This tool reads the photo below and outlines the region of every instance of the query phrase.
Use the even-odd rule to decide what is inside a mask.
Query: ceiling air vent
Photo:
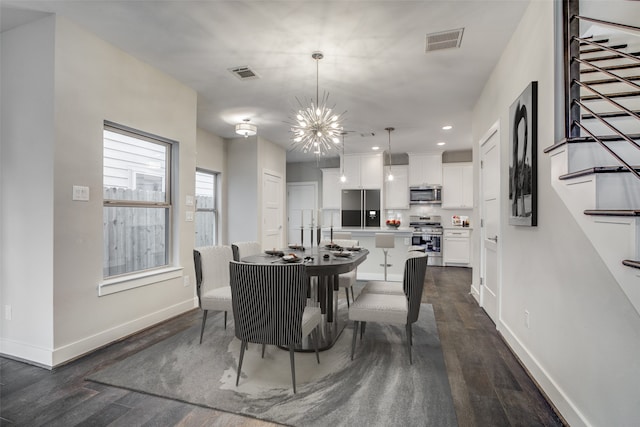
[[[243,80],[258,79],[259,77],[257,73],[256,73],[247,66],[240,66],[242,67],[238,67],[230,68],[229,71],[241,80]]]
[[[428,52],[438,50],[460,47],[464,28],[450,30],[428,34],[426,36],[426,47],[425,51]]]

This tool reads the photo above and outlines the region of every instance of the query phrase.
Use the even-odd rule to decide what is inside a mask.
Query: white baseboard
[[[365,281],[374,280],[380,281],[384,280],[384,274],[372,273],[363,273],[357,272],[357,280]],[[399,282],[403,282],[403,274],[387,274],[387,281]]]
[[[480,297],[479,288],[474,285],[475,284],[471,284],[470,289],[470,293],[474,298],[479,305],[480,303]]]
[[[523,365],[542,391],[567,423],[573,427],[592,425],[578,409],[544,368],[540,365],[538,361],[527,349],[504,322],[500,319],[500,332],[513,353],[518,357]]]
[[[53,349],[38,348],[27,344],[4,339],[0,340],[0,354],[7,357],[50,369],[70,361],[88,353],[168,319],[177,316],[198,306],[197,299],[189,299],[108,329],[66,345]]]
[[[163,321],[181,314],[198,306],[197,299],[189,299],[138,318],[106,330],[64,346],[55,349],[52,356],[53,366],[54,367],[74,359],[97,349],[147,328]]]

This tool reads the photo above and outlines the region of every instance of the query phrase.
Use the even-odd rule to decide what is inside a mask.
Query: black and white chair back
[[[321,319],[320,309],[316,307],[306,307],[309,280],[303,264],[251,264],[232,261],[229,266],[231,282],[232,301],[235,325],[235,336],[242,341],[236,385],[238,385],[246,344],[250,342],[263,344],[263,353],[265,344],[288,347],[290,351],[291,368],[293,387],[295,393],[295,380],[294,347],[301,342],[304,337],[314,332]],[[318,364],[317,334],[313,334]]]
[[[233,258],[234,261],[240,261],[244,257],[260,254],[261,252],[261,246],[259,242],[255,241],[249,241],[245,242],[236,242],[232,244]]]

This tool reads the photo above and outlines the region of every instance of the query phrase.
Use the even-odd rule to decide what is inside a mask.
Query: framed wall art
[[[509,108],[509,136],[510,140],[509,155],[509,224],[519,226],[537,226],[537,82],[533,80]]]

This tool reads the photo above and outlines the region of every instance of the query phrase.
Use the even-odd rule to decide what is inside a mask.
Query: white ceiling
[[[471,111],[488,77],[528,4],[526,0],[360,1],[251,0],[157,1],[122,0],[116,1],[90,0],[57,1],[1,0],[2,31],[43,16],[43,12],[58,13],[114,45],[178,79],[198,92],[198,126],[224,138],[235,138],[234,125],[247,117],[258,126],[258,135],[286,147],[290,145],[289,121],[298,99],[304,102],[316,96],[316,64],[310,55],[315,51],[324,52],[324,59],[319,62],[319,94],[326,91],[337,112],[346,111],[344,126],[347,131],[345,153],[370,152],[372,144],[387,148],[388,135],[384,128],[391,126],[397,129],[391,134],[392,152],[420,152],[467,149],[471,148]],[[464,28],[461,47],[425,53],[426,34]],[[259,75],[259,79],[241,81],[227,70],[238,66],[248,66]],[[288,152],[288,161],[309,159],[310,155]],[[455,127],[450,132],[440,129],[447,123]]]

